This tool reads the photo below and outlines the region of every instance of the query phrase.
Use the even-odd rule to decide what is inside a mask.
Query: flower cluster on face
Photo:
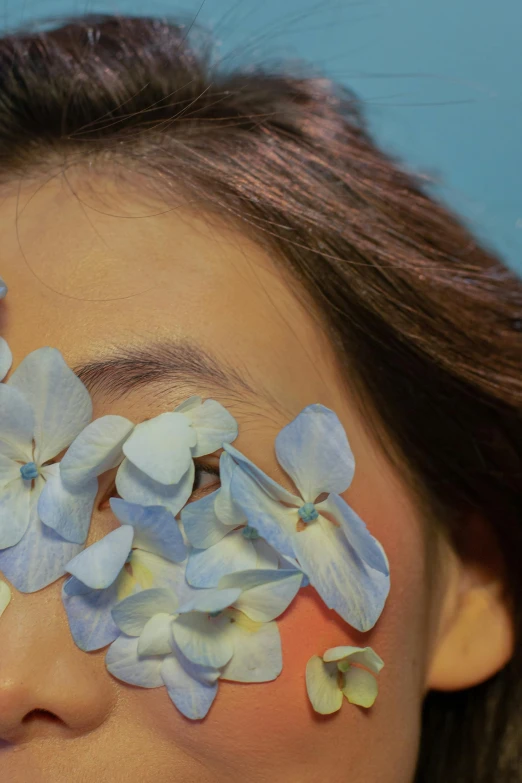
[[[41,348],[28,355],[0,387],[0,570],[19,592],[36,592],[66,575],[61,594],[74,641],[84,651],[106,648],[106,665],[112,675],[124,682],[147,688],[165,687],[173,703],[186,717],[196,720],[205,717],[216,697],[219,680],[260,683],[276,679],[282,670],[282,649],[277,620],[297,597],[302,586],[311,585],[329,608],[360,632],[368,631],[378,621],[389,591],[389,568],[384,549],[341,496],[353,479],[355,463],[346,435],[336,414],[318,403],[307,407],[279,433],[274,443],[277,460],[297,489],[296,495],[270,478],[232,445],[238,434],[237,422],[218,401],[192,396],[173,410],[137,424],[114,414],[93,420],[89,392],[54,348]],[[324,714],[340,709],[344,694],[351,703],[369,708],[377,695],[377,675],[384,663],[371,648],[337,647],[309,660],[305,674],[306,686],[313,708]],[[100,475],[115,468],[118,495],[109,504],[120,525],[103,538],[85,547]],[[220,451],[220,488],[190,503],[195,473],[194,459]],[[0,337],[0,380],[6,377],[12,361],[8,345]],[[0,582],[0,616],[8,605],[12,593],[6,582]]]

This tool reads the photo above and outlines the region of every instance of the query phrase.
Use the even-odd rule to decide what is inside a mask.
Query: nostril
[[[27,723],[35,719],[41,719],[45,720],[49,722],[61,722],[60,718],[58,718],[55,714],[44,709],[36,708],[25,715],[23,719],[22,718],[22,723]]]

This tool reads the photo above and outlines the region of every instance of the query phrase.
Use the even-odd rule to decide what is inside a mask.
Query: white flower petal
[[[0,616],[2,615],[7,607],[11,600],[11,592],[10,588],[8,584],[1,580],[0,581]]]
[[[306,682],[307,692],[311,703],[315,711],[321,714],[331,714],[337,711],[341,708],[343,696],[339,686],[339,673],[335,663],[326,663],[318,656],[314,656],[308,660],[306,668]]]
[[[60,469],[64,485],[70,490],[75,490],[93,478],[119,465],[123,458],[122,446],[134,428],[134,424],[124,417],[115,415],[106,415],[95,420],[84,428],[71,444],[60,463]]]
[[[12,388],[6,383],[1,383],[0,388],[0,453],[9,458],[28,462],[32,461],[32,444],[34,429],[34,419],[31,407],[27,400],[16,389]]]
[[[233,605],[252,620],[260,622],[269,622],[273,620],[284,612],[298,593],[304,574],[294,570],[257,570],[244,571],[224,576],[219,583],[219,589],[235,587],[241,587],[243,591]]]
[[[180,616],[172,624],[172,634],[176,643],[185,657],[194,663],[215,668],[219,668],[225,665],[233,655],[233,644],[230,637],[231,621],[229,617],[223,613],[214,618],[199,612],[191,612]]]
[[[12,459],[0,453],[0,489],[14,480],[22,480],[20,470],[21,464],[16,462]],[[29,482],[25,483],[29,486]]]
[[[166,655],[172,653],[172,636],[171,631],[172,615],[164,612],[160,612],[151,617],[145,625],[140,635],[137,651],[139,655]]]
[[[201,672],[213,672],[205,667],[199,667],[178,654],[179,655],[170,655],[164,658],[161,667],[161,675],[168,692],[170,698],[180,712],[186,717],[192,720],[199,720],[206,716],[215,698],[218,688],[217,676],[219,672],[215,672],[215,680],[206,680],[201,676]]]
[[[121,630],[129,636],[140,636],[150,618],[157,614],[164,614],[173,615],[177,610],[177,598],[169,589],[151,588],[137,593],[121,601],[113,608],[112,613],[114,621]]]
[[[220,457],[219,469],[221,486],[217,493],[214,510],[216,515],[223,525],[236,527],[245,524],[246,520],[245,516],[239,507],[235,504],[231,495],[231,483],[234,472],[241,469],[227,452],[223,451]]]
[[[38,500],[38,513],[42,522],[54,530],[67,541],[79,544],[83,544],[87,538],[94,504],[98,489],[98,482],[96,478],[92,478],[75,492],[71,492],[63,485],[60,473],[59,464],[55,464],[43,469],[46,473],[47,480]]]
[[[22,480],[21,477],[13,480],[0,489],[0,549],[14,546],[21,540],[29,525],[32,513],[32,505],[35,498],[34,490],[31,489],[31,482]],[[43,488],[43,479],[41,484]]]
[[[342,691],[350,703],[367,708],[371,707],[375,701],[378,693],[378,684],[376,678],[366,670],[355,667],[351,667],[344,675],[344,683]]]
[[[377,674],[380,672],[384,665],[383,661],[371,647],[339,646],[341,647],[330,648],[324,653],[323,658],[326,662],[346,660],[350,663],[356,663],[361,664]]]
[[[132,527],[126,525],[118,528],[85,549],[68,563],[67,568],[68,572],[85,584],[94,589],[104,589],[113,583],[123,567],[132,546],[134,531]]]
[[[5,339],[0,337],[0,382],[4,379],[12,365],[12,354],[8,344]]]
[[[226,665],[220,679],[241,682],[265,682],[275,680],[282,671],[282,659],[281,640],[276,622],[260,623],[255,623],[240,616],[239,612],[234,615],[236,620],[232,627],[231,636],[234,647],[234,652],[232,658]]]
[[[116,487],[121,497],[127,501],[145,506],[152,506],[161,505],[166,507],[175,517],[189,498],[192,492],[195,470],[193,461],[191,459],[188,469],[177,484],[165,485],[154,480],[140,470],[129,459],[124,459],[119,468],[116,477]]]
[[[126,683],[146,688],[161,688],[164,684],[161,674],[162,658],[157,656],[139,657],[137,652],[138,638],[128,637],[122,634],[111,644],[107,652],[105,660],[108,671],[116,678]]]
[[[212,453],[221,448],[225,442],[229,443],[237,438],[238,426],[233,416],[217,401],[212,399],[208,399],[201,404],[192,406],[182,411],[191,423],[197,435],[197,442],[192,453],[195,458]]]
[[[161,588],[171,590],[177,597],[179,604],[189,600],[198,591],[187,583],[185,577],[185,564],[172,562],[155,554],[139,549],[132,549],[130,564],[132,570],[133,578],[142,589]]]
[[[173,412],[167,412],[147,421],[142,422],[135,427],[133,432],[123,445],[124,454],[139,470],[155,481],[165,485],[177,484],[187,471],[192,460],[191,448],[196,444],[196,433],[192,428],[189,421],[185,415]]]
[[[20,391],[33,409],[34,416],[35,462],[41,464],[54,457],[74,440],[79,433],[88,423],[92,416],[92,403],[87,389],[65,362],[60,352],[53,348],[44,347],[27,355],[8,380],[9,387]]]

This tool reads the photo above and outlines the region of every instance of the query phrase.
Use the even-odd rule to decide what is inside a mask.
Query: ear
[[[445,543],[442,605],[426,685],[428,689],[448,691],[464,689],[478,684],[488,679],[505,666],[512,656],[514,648],[514,624],[503,581],[503,570],[497,546],[484,521],[476,518],[468,520],[458,550]]]

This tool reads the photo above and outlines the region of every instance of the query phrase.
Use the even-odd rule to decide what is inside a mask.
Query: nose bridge
[[[23,595],[13,590],[13,598],[0,620],[0,740],[15,743],[27,741],[36,736],[74,736],[96,729],[109,716],[116,699],[115,684],[104,666],[104,652],[88,654],[77,648],[70,634],[60,595],[61,585],[55,584],[35,594]]]

